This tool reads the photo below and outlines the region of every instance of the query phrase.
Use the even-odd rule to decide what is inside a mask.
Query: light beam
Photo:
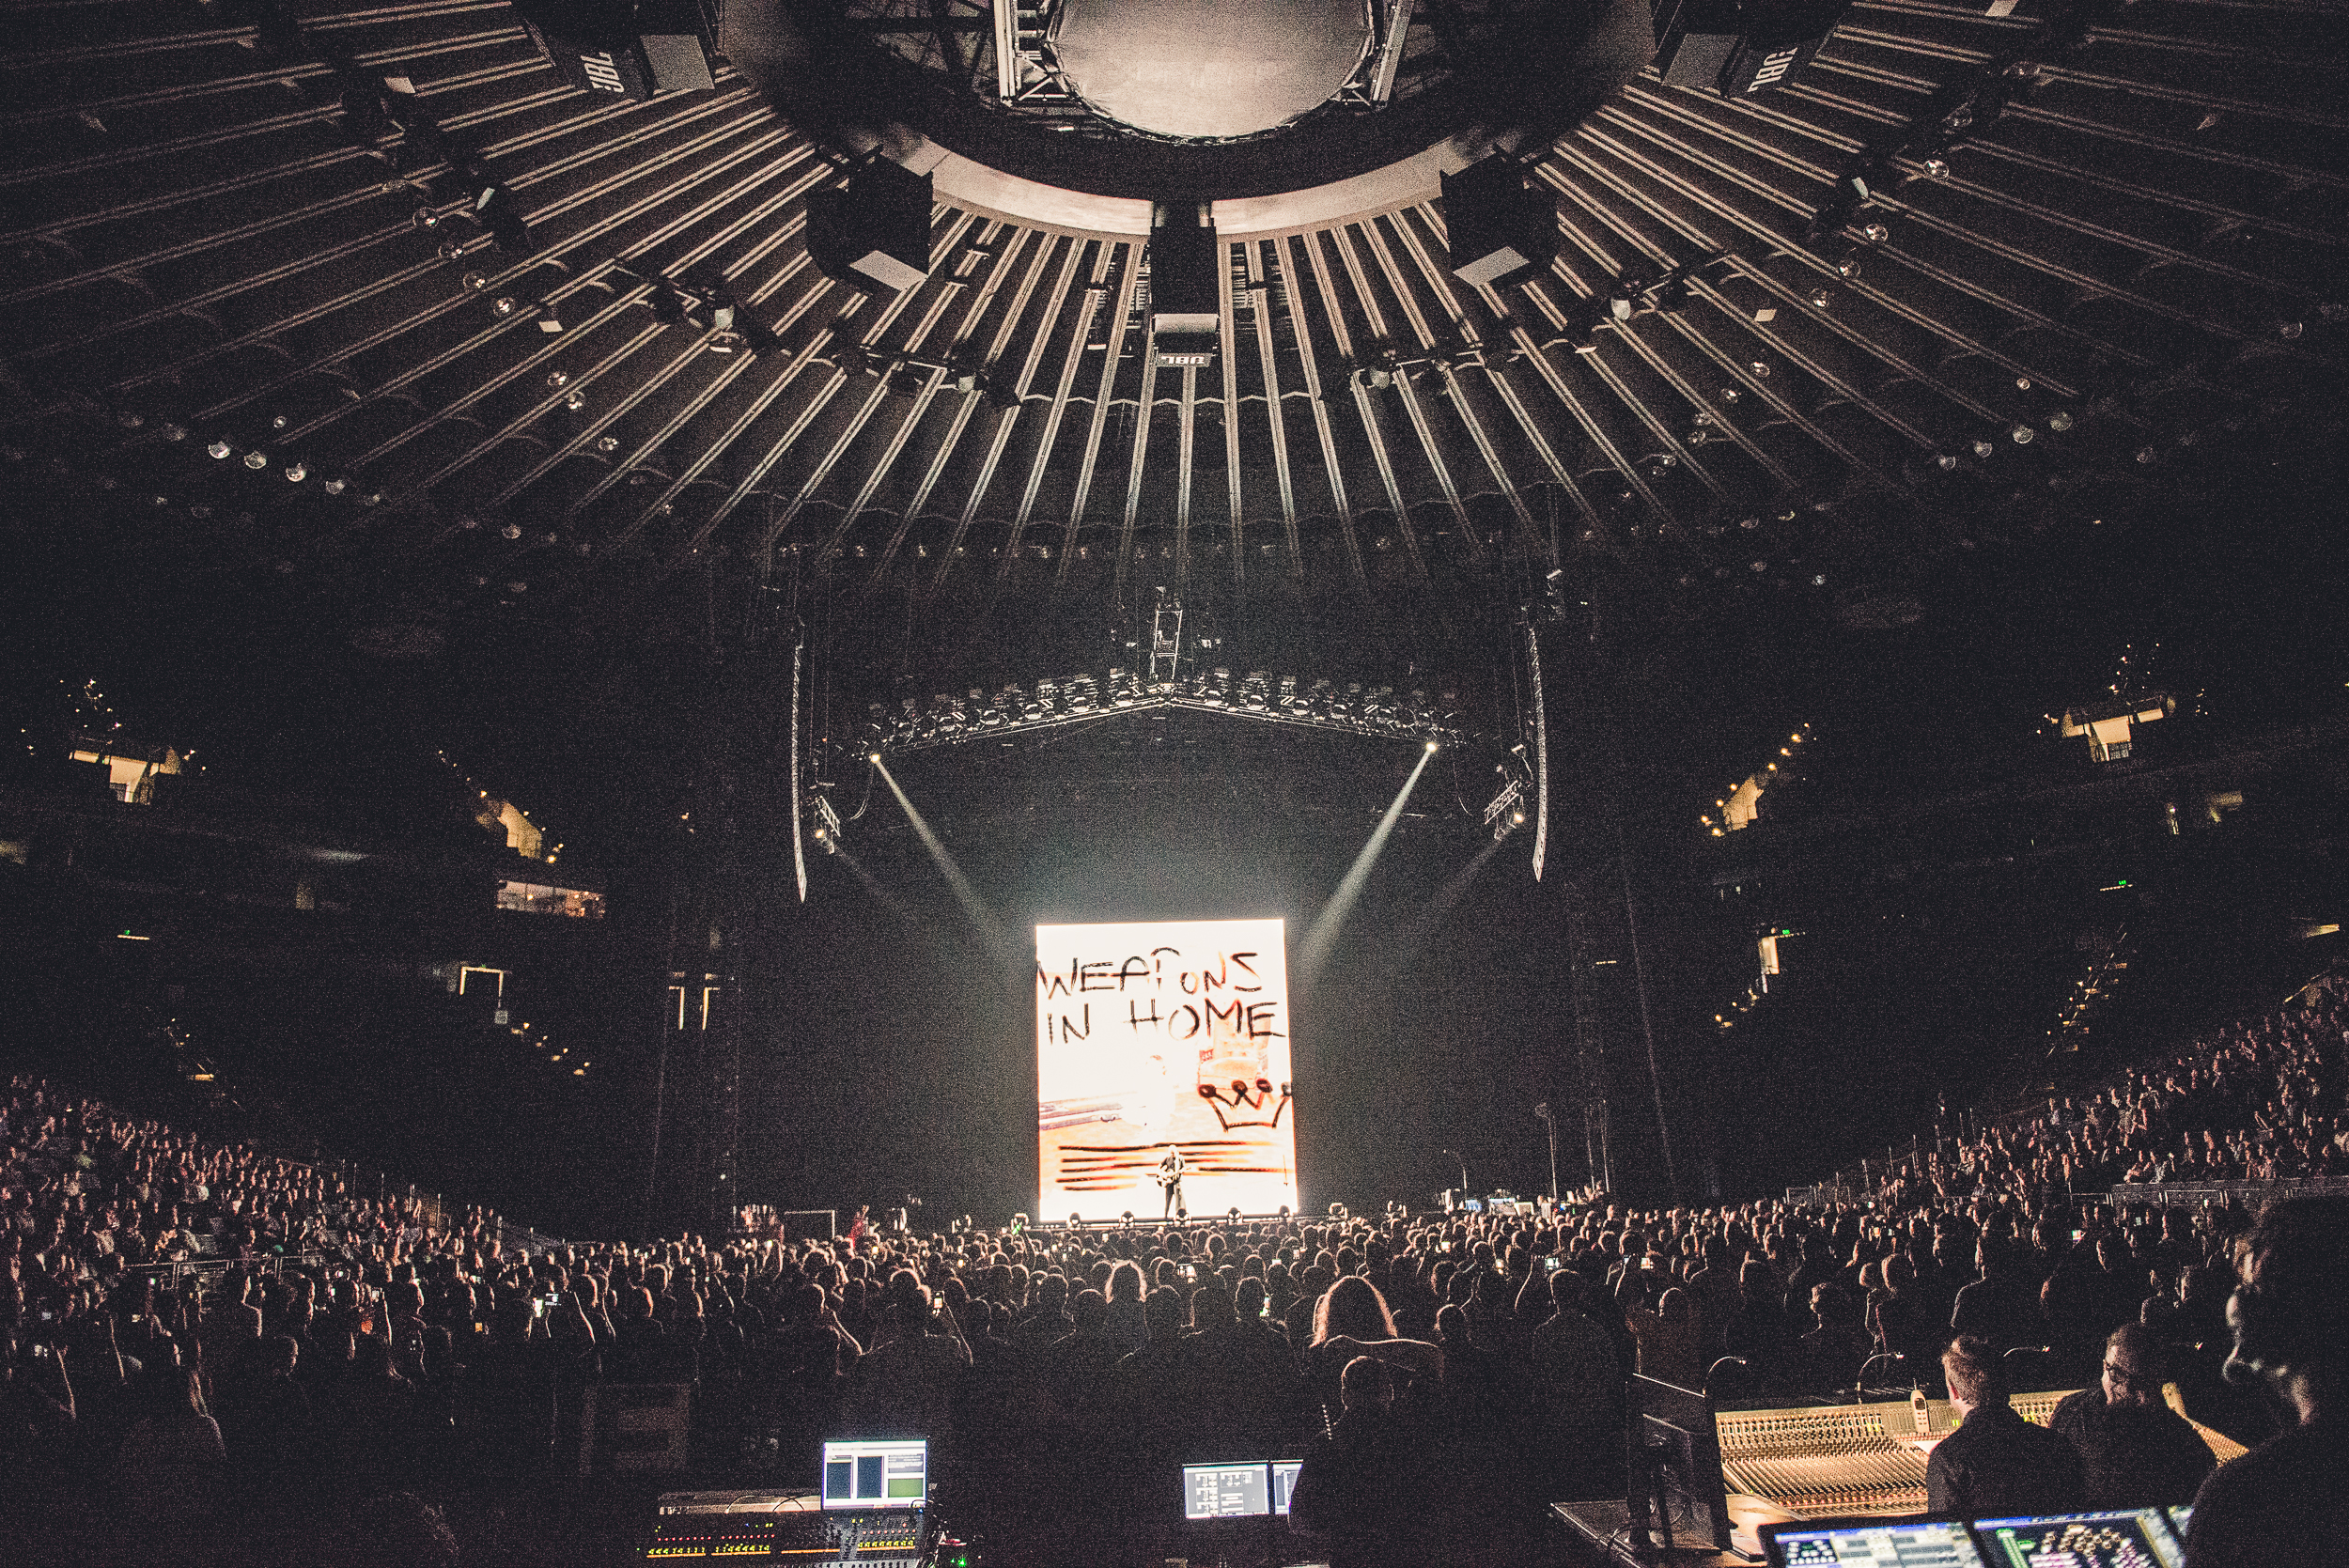
[[[890,788],[903,811],[990,951],[1002,952],[1007,950],[1003,933],[993,914],[890,771],[878,752],[868,753],[868,760]]]
[[[1426,765],[1437,754],[1437,742],[1427,741],[1410,773],[1337,888],[1315,920],[1299,949],[1300,968],[1308,988],[1315,983],[1339,932]]]
[[[1486,864],[1499,850],[1506,838],[1495,838],[1486,843],[1470,862],[1457,872],[1429,901],[1420,916],[1409,928],[1405,939],[1407,951],[1416,951],[1423,947],[1448,916]]]

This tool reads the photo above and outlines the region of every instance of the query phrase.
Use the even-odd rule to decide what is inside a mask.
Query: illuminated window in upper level
[[[509,880],[501,880],[496,904],[503,908],[598,920],[605,916],[605,896],[599,893]]]

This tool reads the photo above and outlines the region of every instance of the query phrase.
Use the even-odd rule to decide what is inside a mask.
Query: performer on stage
[[[1158,1168],[1157,1180],[1161,1187],[1164,1197],[1162,1219],[1186,1210],[1181,1196],[1182,1181],[1189,1166],[1178,1145],[1169,1143]]]

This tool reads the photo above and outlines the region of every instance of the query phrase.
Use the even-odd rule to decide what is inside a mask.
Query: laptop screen
[[[825,1510],[921,1509],[928,1497],[926,1439],[832,1439],[823,1444],[821,1507]]]
[[[1986,1568],[1963,1523],[1952,1521],[1888,1521],[1871,1520],[1770,1526],[1765,1532],[1766,1552],[1772,1568],[1812,1568],[1816,1565],[1859,1565],[1862,1568]]]
[[[1272,1512],[1268,1469],[1265,1462],[1183,1466],[1184,1515],[1187,1521],[1267,1515]]]
[[[2030,1517],[1986,1518],[1975,1521],[1973,1528],[1996,1568],[2020,1568],[2043,1562],[2066,1564],[2066,1568],[2183,1568],[2184,1555],[2160,1507]]]

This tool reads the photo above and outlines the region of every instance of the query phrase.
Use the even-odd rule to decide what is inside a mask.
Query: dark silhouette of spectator
[[[1357,1357],[1366,1356],[1430,1382],[1440,1380],[1445,1371],[1442,1349],[1433,1343],[1400,1337],[1381,1294],[1363,1278],[1349,1275],[1332,1284],[1315,1306],[1305,1360],[1309,1395],[1319,1394],[1327,1421],[1333,1423],[1339,1409],[1338,1379],[1345,1366]]]
[[[1787,1322],[1778,1279],[1765,1260],[1749,1256],[1739,1272],[1740,1303],[1725,1335],[1726,1353],[1746,1358],[1760,1377],[1773,1379],[1782,1376],[1791,1367],[1794,1339]]]
[[[1844,1389],[1855,1385],[1862,1367],[1874,1350],[1874,1343],[1862,1325],[1863,1301],[1838,1282],[1828,1281],[1812,1287],[1811,1314],[1818,1326],[1801,1338],[1797,1346],[1808,1387],[1814,1389]]]
[[[265,1337],[254,1363],[257,1375],[223,1404],[223,1435],[228,1455],[236,1462],[248,1498],[259,1503],[288,1503],[306,1490],[313,1478],[312,1410],[308,1395],[295,1377],[300,1347],[293,1336],[280,1333]]]
[[[1104,1332],[1122,1357],[1138,1349],[1149,1339],[1143,1306],[1150,1288],[1140,1267],[1128,1259],[1112,1265],[1103,1294],[1109,1309]]]
[[[2049,1514],[2076,1511],[2085,1492],[2084,1466],[2077,1452],[2061,1436],[2029,1422],[2012,1409],[2002,1359],[1983,1341],[1954,1340],[1941,1357],[1951,1401],[1963,1423],[1936,1446],[1928,1462],[1928,1506],[1931,1511],[1969,1516]]]
[[[416,1387],[397,1371],[388,1341],[370,1334],[359,1338],[349,1374],[337,1382],[335,1406],[319,1421],[321,1436],[339,1461],[339,1470],[364,1493],[390,1491],[407,1483],[416,1454],[414,1445],[418,1428],[418,1400]]]
[[[1423,1455],[1413,1433],[1392,1414],[1394,1392],[1388,1364],[1365,1354],[1352,1358],[1341,1369],[1339,1387],[1343,1408],[1329,1436],[1314,1444],[1302,1463],[1292,1496],[1292,1520],[1328,1541],[1330,1568],[1400,1568],[1426,1560],[1419,1535],[1430,1511],[1426,1506]]]
[[[850,1430],[867,1436],[920,1435],[929,1438],[935,1452],[951,1449],[953,1400],[963,1373],[971,1366],[971,1353],[951,1315],[936,1305],[930,1292],[908,1270],[893,1276],[886,1293],[884,1321],[874,1343],[858,1361],[847,1393],[843,1420]]]
[[[140,1526],[164,1531],[193,1529],[210,1520],[220,1503],[225,1457],[219,1426],[207,1410],[199,1374],[192,1369],[171,1369],[153,1379],[148,1410],[132,1424],[117,1455],[116,1469],[118,1488],[130,1516]]]
[[[1937,1356],[1947,1333],[1945,1325],[1934,1321],[1912,1287],[1914,1273],[1905,1254],[1895,1250],[1881,1262],[1885,1292],[1874,1302],[1875,1336],[1878,1351],[1904,1357],[1910,1377],[1922,1381],[1931,1378]]]
[[[2108,1337],[2099,1387],[2076,1391],[2058,1404],[2048,1426],[2078,1450],[2085,1465],[2088,1506],[2100,1509],[2188,1502],[2217,1462],[2210,1449],[2190,1424],[2162,1403],[2162,1389],[2168,1374],[2167,1348],[2156,1335],[2139,1324],[2124,1324]]]
[[[2255,1384],[2292,1412],[2295,1422],[2281,1435],[2211,1474],[2196,1498],[2187,1544],[2187,1568],[2307,1568],[2341,1562],[2349,1533],[2349,1198],[2303,1198],[2274,1203],[2265,1208],[2238,1248],[2239,1285],[2227,1312],[2235,1342],[2227,1365],[2230,1380]]]
[[[1958,1291],[1950,1326],[1956,1336],[1980,1338],[2000,1353],[2018,1346],[2036,1346],[2045,1343],[2034,1286],[2018,1278],[2009,1248],[1985,1234],[1976,1246],[1976,1278]]]
[[[1300,1410],[1294,1359],[1282,1337],[1237,1308],[1231,1292],[1217,1279],[1200,1285],[1190,1299],[1191,1332],[1179,1342],[1186,1395],[1198,1408],[1200,1426],[1213,1452],[1234,1454],[1274,1453],[1297,1429]],[[1240,1300],[1262,1307],[1261,1282],[1243,1278]]]

